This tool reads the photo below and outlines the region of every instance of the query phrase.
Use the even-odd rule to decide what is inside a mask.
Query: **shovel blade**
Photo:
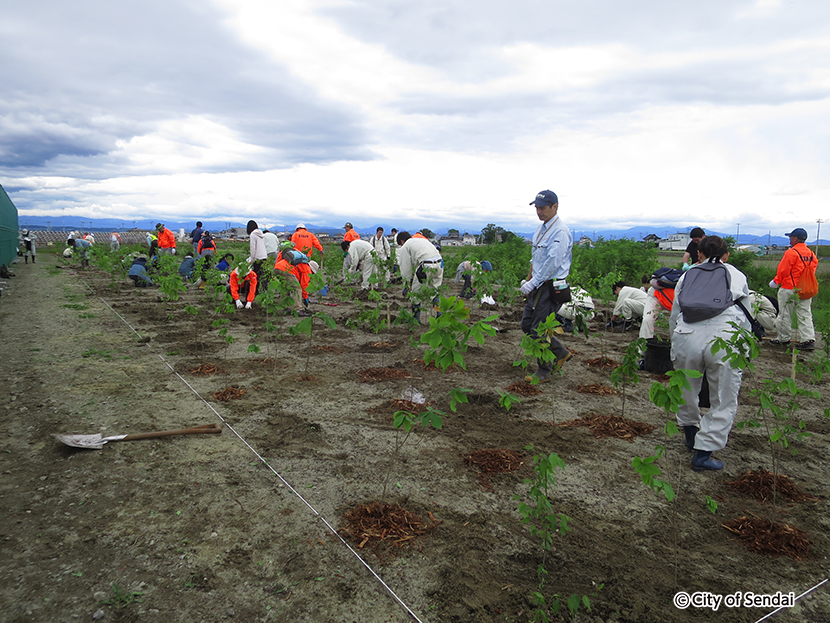
[[[86,449],[102,449],[107,440],[104,440],[101,434],[73,435],[65,435],[51,434],[55,439],[68,446]]]

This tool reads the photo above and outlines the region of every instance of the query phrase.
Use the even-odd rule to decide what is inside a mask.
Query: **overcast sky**
[[[686,1],[428,0],[319,1],[315,0],[76,0],[5,0],[0,31],[0,180],[22,215],[73,215],[91,218],[257,221],[292,225],[298,220],[324,225],[456,227],[476,232],[489,222],[522,232],[538,224],[530,202],[539,190],[551,188],[560,196],[560,216],[574,229],[672,224],[746,233],[779,235],[803,225],[814,238],[818,219],[830,219],[830,2],[819,0]]]

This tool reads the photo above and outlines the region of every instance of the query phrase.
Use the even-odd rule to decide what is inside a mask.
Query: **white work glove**
[[[176,253],[176,247],[173,247],[172,250],[172,254],[175,255]]]
[[[770,280],[769,287],[776,289],[780,287],[780,285],[773,280],[771,282]]]
[[[252,304],[249,300],[245,305],[245,309],[250,309],[252,308]]]
[[[241,300],[236,300],[235,303],[237,309],[241,309],[243,308],[243,304]]]
[[[521,291],[522,295],[526,296],[528,295],[534,290],[534,286],[533,286],[531,281],[525,281],[521,286]]]

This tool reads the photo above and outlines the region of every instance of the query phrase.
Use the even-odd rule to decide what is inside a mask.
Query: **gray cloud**
[[[365,132],[359,119],[338,105],[322,102],[318,94],[257,52],[241,45],[230,31],[220,26],[223,15],[195,4],[152,0],[140,3],[83,2],[40,2],[36,10],[25,2],[4,7],[4,44],[0,52],[4,91],[0,98],[0,167],[9,175],[21,174],[31,167],[58,166],[53,173],[78,175],[85,167],[125,166],[107,156],[116,149],[116,141],[126,141],[154,130],[162,122],[194,115],[206,117],[235,131],[241,140],[268,149],[255,160],[235,164],[242,170],[286,167],[301,162],[326,162],[341,159],[370,159],[374,155],[362,146]]]

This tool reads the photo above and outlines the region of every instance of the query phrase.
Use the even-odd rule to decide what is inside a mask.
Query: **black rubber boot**
[[[712,451],[695,450],[691,465],[693,471],[699,472],[706,471],[715,471],[723,469],[724,465],[722,461],[715,459],[711,457]]]
[[[698,428],[694,426],[685,426],[683,427],[685,438],[684,445],[690,450],[694,451],[694,445],[695,437],[698,431]]]

